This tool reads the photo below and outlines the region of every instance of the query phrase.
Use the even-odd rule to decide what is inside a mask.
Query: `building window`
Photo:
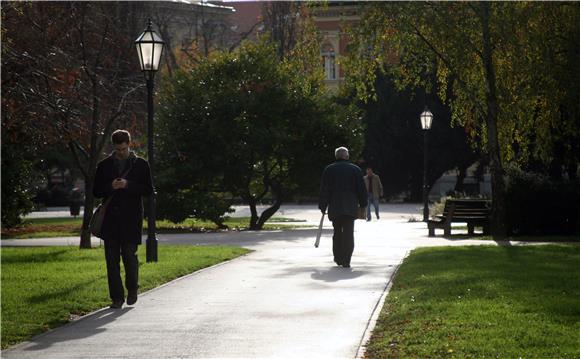
[[[325,80],[336,80],[336,68],[335,55],[334,48],[329,44],[325,44],[322,48],[322,57],[323,67],[325,75]]]

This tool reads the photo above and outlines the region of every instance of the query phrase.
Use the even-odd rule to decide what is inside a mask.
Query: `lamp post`
[[[165,42],[163,41],[152,28],[152,23],[149,18],[147,29],[134,41],[137,49],[141,70],[144,73],[147,84],[148,96],[148,159],[150,167],[153,187],[154,189],[154,149],[153,112],[154,114],[153,103],[154,75],[158,69]],[[156,194],[154,190],[149,200],[148,221],[148,234],[146,242],[146,262],[157,262],[158,258],[156,231]]]
[[[423,131],[424,143],[423,150],[424,154],[423,169],[423,202],[424,206],[423,211],[423,221],[427,222],[429,218],[428,197],[427,172],[427,166],[428,162],[427,157],[427,151],[428,139],[427,135],[428,131],[431,127],[433,115],[426,106],[424,110],[420,115],[420,119],[421,125]]]

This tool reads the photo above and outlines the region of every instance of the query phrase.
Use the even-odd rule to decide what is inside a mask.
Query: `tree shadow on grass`
[[[5,264],[34,263],[41,263],[56,262],[61,261],[60,255],[70,252],[70,249],[56,249],[50,251],[46,253],[23,253],[15,255],[4,255],[2,258],[2,263]]]
[[[80,289],[91,285],[95,283],[96,278],[92,278],[80,283],[78,283],[72,286],[68,286],[59,290],[30,297],[29,302],[32,304],[36,304],[45,302],[52,299],[65,298],[71,297],[69,296],[74,293]]]

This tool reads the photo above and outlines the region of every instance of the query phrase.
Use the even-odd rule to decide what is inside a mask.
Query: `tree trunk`
[[[91,235],[89,226],[92,216],[95,203],[95,198],[93,194],[94,178],[94,174],[96,171],[96,165],[90,165],[89,172],[88,170],[89,176],[85,180],[85,194],[84,209],[83,220],[81,230],[80,244],[79,249],[91,249]],[[95,162],[94,160],[90,160],[91,164]]]
[[[282,191],[279,185],[273,185],[272,190],[276,196],[275,203],[270,207],[263,211],[258,221],[257,225],[256,230],[261,230],[267,220],[271,218],[279,209],[282,203]]]
[[[464,191],[464,180],[466,176],[467,171],[467,167],[465,166],[460,166],[458,169],[459,172],[456,179],[456,182],[454,190],[455,192],[460,193]]]
[[[577,179],[578,163],[577,164],[576,160],[570,160],[567,165],[567,171],[568,177],[570,180],[574,180]]]
[[[256,200],[254,196],[250,195],[248,195],[246,199],[250,208],[251,213],[249,229],[252,230],[256,230],[257,227],[258,217],[256,206]]]
[[[490,18],[490,7],[492,3],[481,3],[483,14],[482,12],[483,62],[487,86],[486,96],[487,110],[485,117],[488,138],[487,149],[489,153],[492,187],[491,235],[495,238],[501,239],[506,236],[505,182],[504,181],[497,127],[497,120],[499,113],[499,108],[497,99],[496,78],[493,62],[493,53],[489,22]]]

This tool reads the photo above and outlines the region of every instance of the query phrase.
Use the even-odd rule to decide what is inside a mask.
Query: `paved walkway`
[[[425,223],[407,223],[408,212],[384,205],[381,220],[371,222],[357,221],[355,227],[355,250],[350,269],[336,267],[332,261],[331,246],[331,229],[326,225],[319,249],[313,247],[316,230],[159,235],[159,243],[239,245],[255,251],[248,255],[192,274],[140,295],[138,304],[120,310],[102,309],[75,322],[32,339],[2,353],[3,358],[331,358],[354,358],[360,353],[365,336],[373,326],[372,316],[380,306],[381,300],[396,269],[408,252],[417,246],[438,245],[492,244],[482,241],[451,241],[440,238],[428,238]],[[78,245],[78,239],[57,238],[40,240],[3,240],[1,245]],[[310,222],[318,217],[315,208],[306,208],[293,214]],[[165,260],[160,250],[159,261]]]

